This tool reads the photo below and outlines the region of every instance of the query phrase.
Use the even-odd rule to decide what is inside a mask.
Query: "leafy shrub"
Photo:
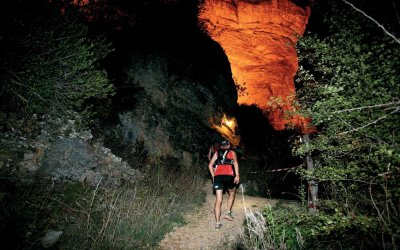
[[[30,24],[25,26],[16,34],[12,34],[9,38],[12,44],[2,67],[4,76],[1,83],[3,88],[2,97],[7,98],[9,108],[18,109],[15,111],[24,111],[30,113],[44,113],[53,112],[57,113],[67,110],[75,110],[89,115],[93,111],[90,106],[91,100],[106,98],[113,93],[113,87],[109,82],[105,71],[100,69],[99,61],[111,51],[110,46],[104,39],[89,39],[88,34],[88,28],[73,20],[58,18],[54,20],[48,17],[33,17]]]
[[[399,145],[400,141],[398,124],[400,68],[399,45],[387,37],[382,37],[381,32],[364,16],[356,14],[347,6],[326,3],[322,15],[331,17],[321,20],[328,29],[324,37],[310,34],[301,39],[298,47],[299,51],[300,67],[297,78],[300,89],[298,99],[304,114],[312,117],[314,125],[318,126],[318,132],[313,137],[312,143],[308,146],[300,145],[294,149],[296,154],[302,156],[311,154],[315,162],[315,171],[301,169],[297,171],[304,180],[314,179],[319,181],[321,189],[319,196],[321,200],[320,209],[325,217],[317,217],[315,223],[319,223],[320,233],[326,233],[324,241],[344,241],[350,234],[355,242],[376,247],[388,246],[395,248],[399,243],[399,211],[398,203],[400,190],[399,171],[400,156]]]
[[[309,213],[306,208],[297,203],[280,202],[275,208],[267,207],[260,213],[247,211],[246,216],[246,233],[242,245],[247,249],[334,249],[341,248],[350,249],[362,247],[371,247],[376,243],[368,240],[368,231],[379,230],[379,224],[378,219],[361,215],[347,214],[342,211],[336,209],[333,213],[322,211],[315,215]]]
[[[271,206],[266,207],[262,212],[257,212],[253,213],[250,209],[246,211],[246,219],[244,240],[241,244],[247,249],[299,249],[303,247],[304,243],[303,234],[304,232],[300,231],[301,225],[300,220],[301,220],[309,216],[304,209],[303,211],[298,204],[292,203],[279,203],[276,207],[272,208]]]

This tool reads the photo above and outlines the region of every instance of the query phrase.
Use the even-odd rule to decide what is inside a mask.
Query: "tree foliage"
[[[113,93],[113,87],[109,82],[105,71],[99,67],[99,62],[111,51],[110,46],[104,39],[92,39],[88,37],[88,27],[64,16],[53,17],[49,16],[32,16],[29,24],[25,18],[17,19],[16,32],[9,34],[9,50],[5,55],[5,59],[2,63],[2,99],[8,103],[2,105],[7,108],[30,113],[39,113],[58,112],[66,110],[89,111],[91,99],[105,98]]]
[[[355,218],[368,218],[359,225],[359,230],[372,237],[368,244],[379,244],[394,247],[399,246],[400,224],[399,214],[400,186],[399,176],[400,170],[400,137],[399,130],[400,96],[400,46],[384,34],[367,19],[347,6],[342,5],[325,4],[328,10],[323,13],[322,27],[328,27],[323,37],[310,33],[300,40],[298,48],[300,67],[296,80],[299,86],[298,101],[303,109],[303,114],[312,118],[313,124],[318,127],[318,133],[314,134],[312,144],[308,146],[296,146],[295,153],[303,156],[309,153],[313,155],[316,167],[315,171],[300,170],[299,174],[305,179],[314,179],[320,182],[323,192],[320,192],[321,204],[320,211],[342,211],[339,216],[351,216]]]

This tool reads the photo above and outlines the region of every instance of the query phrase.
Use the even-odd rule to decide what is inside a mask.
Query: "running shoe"
[[[232,217],[232,212],[230,211],[226,211],[228,212],[225,212],[224,218],[229,221],[233,221],[234,219],[233,215]]]

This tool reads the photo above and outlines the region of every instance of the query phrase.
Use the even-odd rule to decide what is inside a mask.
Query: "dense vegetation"
[[[264,210],[265,221],[254,215],[255,221],[264,225],[266,229],[262,235],[263,239],[273,238],[267,242],[258,236],[252,238],[257,247],[270,247],[295,249],[303,247],[307,249],[365,249],[369,248],[396,249],[400,246],[400,178],[400,147],[399,120],[400,106],[400,45],[364,16],[342,3],[321,3],[315,7],[322,17],[318,24],[323,32],[309,32],[300,41],[298,45],[300,68],[297,76],[298,90],[298,101],[304,115],[310,117],[318,132],[312,135],[311,144],[296,144],[293,152],[300,156],[313,155],[315,170],[301,169],[297,172],[304,181],[314,180],[319,183],[319,212],[315,215],[309,215],[303,202],[304,209],[288,206],[279,207],[275,210]],[[306,201],[305,193],[302,188],[299,195]],[[254,233],[257,223],[249,223]]]
[[[89,38],[87,26],[78,21],[77,17],[69,16],[62,16],[45,3],[42,10],[38,6],[33,6],[31,12],[21,12],[17,18],[9,20],[4,24],[12,28],[4,35],[1,67],[2,109],[17,112],[23,112],[27,114],[58,114],[73,110],[91,117],[94,111],[93,106],[96,100],[104,99],[113,94],[113,86],[107,78],[107,74],[100,66],[100,61],[111,51],[111,45],[102,38]],[[16,4],[16,8],[22,8],[20,5]]]
[[[187,169],[181,166],[179,162],[164,155],[150,155],[141,142],[121,146],[122,142],[116,142],[116,146],[100,135],[98,139],[112,148],[114,153],[126,159],[130,165],[141,173],[137,183],[120,186],[107,186],[100,182],[96,188],[86,183],[58,182],[40,173],[19,176],[20,162],[28,152],[36,151],[33,146],[28,145],[29,150],[25,150],[18,141],[32,141],[49,130],[39,131],[36,123],[46,123],[36,117],[52,117],[66,122],[72,114],[83,122],[77,125],[87,128],[92,126],[101,127],[102,123],[93,120],[101,107],[106,113],[113,109],[111,99],[116,87],[124,84],[123,68],[118,70],[120,83],[110,77],[105,71],[106,58],[113,50],[113,45],[91,27],[72,8],[62,16],[56,1],[11,1],[4,2],[5,8],[1,8],[0,51],[1,60],[0,65],[0,131],[1,135],[0,150],[0,233],[3,244],[11,249],[42,249],[44,244],[41,240],[46,233],[55,230],[62,232],[62,236],[52,249],[123,249],[154,248],[167,232],[184,223],[183,213],[192,209],[204,201],[203,183],[205,175],[198,169]],[[131,109],[134,87],[130,86]],[[16,144],[6,144],[15,137]],[[123,148],[126,152],[118,152],[117,147]]]

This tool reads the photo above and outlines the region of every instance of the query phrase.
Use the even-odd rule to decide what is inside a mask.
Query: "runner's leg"
[[[214,209],[215,217],[215,221],[218,223],[220,223],[221,212],[221,208],[223,196],[223,190],[216,190],[216,197]]]
[[[229,193],[227,204],[227,211],[231,211],[232,208],[234,203],[236,191],[236,187],[235,187],[231,189],[228,189],[228,195]]]

